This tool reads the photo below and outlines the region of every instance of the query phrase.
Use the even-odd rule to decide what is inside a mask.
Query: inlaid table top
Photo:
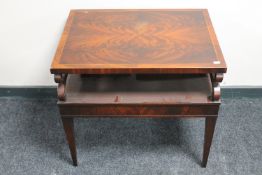
[[[207,10],[203,9],[181,9],[157,10],[154,9],[150,10],[71,10],[51,67],[51,73],[99,74],[132,73],[226,73],[226,65],[209,16]]]

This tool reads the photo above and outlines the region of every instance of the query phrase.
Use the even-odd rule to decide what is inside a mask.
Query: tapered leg
[[[206,117],[205,122],[205,132],[204,147],[203,152],[202,167],[206,167],[207,163],[210,150],[211,145],[212,143],[213,135],[216,123],[217,117],[217,116],[215,117]]]
[[[74,127],[73,118],[66,118],[62,117],[62,120],[64,129],[66,136],[68,142],[71,155],[73,161],[73,165],[76,166],[77,166],[77,157],[75,141],[74,134]]]

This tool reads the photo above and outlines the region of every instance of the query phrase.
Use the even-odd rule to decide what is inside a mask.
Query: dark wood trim
[[[69,118],[61,116],[62,121],[64,129],[68,143],[71,155],[73,161],[73,165],[76,166],[77,166],[77,155],[75,142],[74,131],[74,120],[73,118]]]
[[[206,115],[210,116],[217,115],[219,108],[219,103],[211,105],[189,105],[183,104],[185,105],[153,105],[149,106],[149,105],[111,105],[70,105],[60,104],[59,106],[60,114],[63,115],[74,116],[78,116],[82,114],[88,117],[114,116],[119,117],[131,117],[133,116],[138,118],[146,116],[157,117],[161,116],[165,118],[172,117],[186,116],[191,117],[196,117]],[[178,115],[172,115],[176,113]]]
[[[54,77],[55,82],[58,83],[57,92],[57,96],[60,101],[65,101],[66,97],[65,89],[67,77],[67,74],[55,74]]]
[[[205,122],[205,132],[204,143],[203,152],[202,167],[204,167],[205,168],[207,164],[209,154],[212,142],[214,132],[217,119],[217,115],[216,117],[206,117]]]

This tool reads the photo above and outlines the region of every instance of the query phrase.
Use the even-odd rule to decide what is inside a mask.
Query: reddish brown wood
[[[67,74],[56,74],[54,77],[56,83],[58,83],[57,92],[57,96],[60,101],[65,101],[66,97],[65,90],[66,89],[65,86],[66,86]]]
[[[206,117],[205,122],[205,134],[204,147],[203,152],[202,167],[206,167],[211,146],[214,132],[217,118],[217,116],[213,117]]]
[[[61,115],[79,117],[102,117],[131,118],[170,118],[185,117],[196,118],[203,117],[203,115],[208,116],[216,116],[220,105],[217,104],[211,105],[203,105],[199,104],[191,105],[137,105],[98,105],[80,105],[82,104],[74,105],[72,104],[68,105],[59,103],[59,108]]]
[[[61,101],[65,101],[66,97],[65,90],[65,84],[59,83],[57,89],[57,95],[59,100]]]
[[[157,75],[159,76],[147,75],[139,76],[131,75],[125,76],[121,75],[115,76],[110,75],[104,76],[90,75],[86,76],[76,75],[69,75],[68,77],[66,89],[67,99],[64,101],[58,101],[60,113],[63,117],[68,117],[72,118],[77,117],[115,117],[156,118],[164,118],[187,117],[189,118],[206,117],[206,138],[204,150],[203,162],[207,162],[207,157],[209,153],[209,149],[212,139],[210,141],[210,134],[212,134],[212,126],[215,124],[210,122],[209,118],[212,120],[217,117],[220,103],[220,101],[212,101],[209,97],[212,92],[211,79],[209,75],[202,74],[198,75],[194,74],[195,75]],[[74,161],[74,151],[71,151],[72,156]]]
[[[80,75],[69,75],[66,88],[67,100],[58,102],[61,115],[91,117],[142,117],[179,117],[183,116],[192,117],[203,117],[203,115],[210,116],[217,115],[220,102],[212,102],[209,97],[212,92],[212,88],[210,85],[210,79],[208,75],[170,75],[165,79],[165,75],[152,78],[155,76],[144,76],[144,80],[135,76],[94,76],[80,77]],[[146,77],[150,77],[150,79],[145,79]]]
[[[226,72],[226,65],[220,48],[215,35],[207,10],[203,9],[193,10],[155,10],[72,10],[68,19],[51,68],[51,73],[75,73],[82,74],[86,73],[90,74],[127,73],[211,73]]]
[[[62,116],[62,121],[64,129],[66,136],[68,142],[71,155],[73,161],[73,165],[76,166],[77,166],[77,157],[75,141],[74,134],[74,127],[73,118],[66,118]]]
[[[222,82],[223,78],[223,74],[221,73],[218,73],[214,74],[210,74],[212,85],[212,100],[215,101],[219,101],[220,99],[221,93],[220,84],[218,83]]]
[[[220,103],[220,83],[227,68],[213,28],[207,10],[203,9],[188,9],[174,10],[71,10],[51,67],[51,73],[55,74],[55,80],[58,84],[58,104],[74,165],[77,165],[76,150],[74,138],[73,123],[73,117],[134,117],[138,118],[153,117],[167,118],[174,117],[206,117],[205,141],[204,146],[202,166],[206,166],[212,140]],[[67,78],[69,73],[77,75],[71,75]]]

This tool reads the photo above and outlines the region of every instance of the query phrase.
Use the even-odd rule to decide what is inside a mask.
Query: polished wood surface
[[[212,26],[207,10],[203,9],[192,10],[187,9],[183,10],[72,10],[69,16],[51,67],[51,73],[101,74],[132,73],[222,73],[226,72],[226,65]]]
[[[57,90],[59,111],[61,116],[73,163],[77,166],[77,160],[73,119],[79,117],[100,117],[171,118],[179,117],[190,118],[205,118],[205,138],[203,152],[202,166],[206,167],[212,141],[220,104],[220,88],[219,84],[223,79],[223,75],[226,71],[226,65],[207,11],[206,9],[156,10],[71,10],[51,67],[51,73],[55,74],[55,82],[59,84]]]

